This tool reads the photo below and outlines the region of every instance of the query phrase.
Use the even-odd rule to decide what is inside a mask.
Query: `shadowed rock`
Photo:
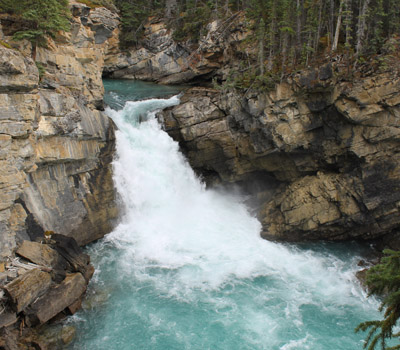
[[[58,234],[53,234],[51,239],[56,243],[53,246],[56,251],[69,263],[72,268],[72,271],[78,271],[85,275],[90,259],[88,255],[83,253],[81,249],[77,243],[73,238]]]
[[[327,65],[318,69],[300,73],[277,85],[273,91],[259,93],[249,91],[245,96],[237,92],[192,88],[181,98],[181,104],[162,111],[159,116],[167,132],[178,142],[193,168],[209,182],[247,184],[256,173],[263,186],[270,189],[258,209],[258,216],[263,226],[262,237],[275,240],[296,241],[325,239],[338,241],[351,239],[364,240],[381,239],[387,235],[386,242],[393,246],[395,236],[400,228],[399,204],[400,198],[400,118],[400,79],[388,73],[376,74],[351,83],[334,79],[332,75],[333,66]],[[256,191],[258,197],[262,194]]]

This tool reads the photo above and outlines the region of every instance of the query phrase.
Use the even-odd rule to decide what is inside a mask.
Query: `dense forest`
[[[121,13],[123,30],[122,37],[122,46],[127,47],[132,46],[140,40],[145,22],[149,16],[159,16],[167,19],[170,27],[174,29],[174,39],[178,41],[192,40],[196,42],[204,31],[205,25],[212,19],[219,18],[228,19],[239,11],[245,13],[249,26],[255,33],[253,40],[257,42],[260,70],[269,69],[278,69],[308,65],[324,56],[339,53],[360,63],[368,56],[395,51],[397,39],[400,33],[400,1],[394,0],[233,0],[114,0]]]
[[[196,45],[202,34],[206,32],[206,25],[213,19],[229,20],[242,13],[246,18],[245,25],[255,33],[248,44],[256,48],[256,59],[252,62],[257,68],[257,74],[263,75],[267,72],[284,73],[293,71],[297,69],[324,62],[333,57],[340,56],[349,65],[354,67],[372,57],[383,54],[394,55],[398,48],[400,33],[400,0],[215,0],[78,0],[92,7],[104,6],[120,12],[122,25],[121,42],[122,50],[137,46],[144,32],[144,25],[150,16],[165,19],[172,30],[174,40]],[[53,35],[56,30],[67,28],[66,0],[24,0],[20,1],[0,0],[0,10],[18,14],[24,19],[27,27],[15,36],[20,39],[25,38],[39,45],[43,44],[45,36]]]

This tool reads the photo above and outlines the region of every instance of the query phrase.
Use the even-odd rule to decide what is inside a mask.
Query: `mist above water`
[[[154,116],[156,110],[178,104],[180,99],[174,97],[167,99],[154,99],[143,101],[127,102],[122,110],[107,110],[117,125],[117,154],[114,163],[114,179],[120,197],[124,215],[118,227],[104,239],[91,247],[90,252],[97,270],[88,295],[87,310],[79,313],[70,320],[78,326],[78,338],[72,349],[202,349],[269,349],[355,350],[362,348],[363,334],[354,334],[353,330],[359,322],[376,317],[377,304],[373,299],[367,300],[361,288],[355,281],[356,264],[358,247],[354,245],[315,245],[307,248],[270,242],[259,238],[260,224],[247,210],[242,196],[205,189],[179,151],[178,144],[162,131]]]

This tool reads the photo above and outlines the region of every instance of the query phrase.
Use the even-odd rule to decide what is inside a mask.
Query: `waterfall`
[[[121,111],[108,109],[108,113],[117,124],[117,154],[114,163],[114,177],[123,210],[123,218],[114,231],[89,249],[97,269],[88,296],[86,311],[79,313],[68,321],[78,325],[78,337],[72,349],[161,349],[211,349],[248,349],[287,350],[291,349],[354,350],[362,348],[363,334],[354,334],[353,330],[359,322],[376,317],[377,302],[373,299],[366,299],[365,294],[355,280],[357,246],[353,244],[337,245],[324,244],[305,246],[274,243],[260,238],[260,223],[247,209],[242,195],[206,189],[196,176],[179,150],[179,146],[162,130],[155,117],[156,110],[179,104],[178,96],[167,99],[153,99],[126,103]]]

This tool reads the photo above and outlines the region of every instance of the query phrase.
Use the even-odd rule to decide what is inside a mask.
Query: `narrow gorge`
[[[352,330],[365,319],[378,318],[378,299],[369,298],[354,275],[377,250],[400,248],[400,67],[399,63],[400,41],[393,35],[390,54],[383,53],[351,70],[344,54],[326,56],[321,61],[283,75],[247,81],[251,67],[258,64],[259,48],[252,40],[260,34],[249,26],[245,11],[233,12],[221,19],[210,19],[198,34],[198,41],[177,39],[177,30],[161,14],[147,18],[139,27],[143,35],[128,49],[120,43],[124,19],[113,4],[106,8],[88,1],[69,1],[71,31],[60,31],[42,47],[34,48],[28,40],[15,41],[13,35],[22,24],[10,13],[0,13],[0,308],[0,349],[131,349],[134,344],[142,349],[288,349],[355,350],[364,337]],[[23,329],[49,323],[62,315],[71,316],[55,326],[70,329],[72,335],[63,337],[61,329],[51,341]]]

